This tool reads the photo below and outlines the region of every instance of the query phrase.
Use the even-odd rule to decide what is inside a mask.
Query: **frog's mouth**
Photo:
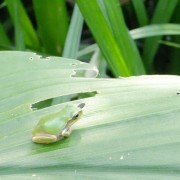
[[[39,133],[37,134],[32,137],[32,141],[36,143],[49,144],[57,141],[57,137],[54,135],[42,133]]]

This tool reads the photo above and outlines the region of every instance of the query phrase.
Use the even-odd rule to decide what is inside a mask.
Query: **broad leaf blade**
[[[180,95],[176,93],[180,92],[180,78],[177,76],[145,76],[120,79],[93,79],[72,77],[72,69],[88,69],[94,70],[94,68],[87,64],[82,64],[76,61],[69,60],[63,61],[63,58],[57,58],[53,57],[49,60],[41,58],[31,53],[10,52],[1,52],[0,61],[4,66],[0,66],[1,74],[0,79],[1,83],[0,116],[0,148],[0,175],[6,179],[19,178],[34,179],[34,177],[46,179],[50,178],[57,179],[61,177],[64,179],[105,179],[103,178],[112,179],[122,178],[129,179],[136,179],[148,177],[152,179],[170,177],[168,178],[178,177],[180,150],[178,152],[180,139],[179,135],[180,127]],[[30,104],[57,96],[88,91],[96,91],[99,93],[94,97],[77,100],[72,102],[78,104],[83,101],[86,105],[83,111],[84,115],[76,125],[70,137],[52,145],[42,145],[31,143],[31,132],[38,119],[46,114],[58,111],[64,104],[49,107],[44,109],[31,111],[29,108]],[[77,63],[77,66],[72,67],[72,63]]]

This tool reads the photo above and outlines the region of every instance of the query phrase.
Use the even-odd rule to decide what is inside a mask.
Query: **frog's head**
[[[79,105],[75,107],[71,105],[70,104],[68,108],[67,108],[69,111],[69,119],[65,128],[70,128],[74,123],[78,121],[82,114],[82,109],[85,105],[85,103],[83,103],[79,104]]]

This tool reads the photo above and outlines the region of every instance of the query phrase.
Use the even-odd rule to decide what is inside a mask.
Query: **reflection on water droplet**
[[[127,154],[130,155],[130,153]]]
[[[32,174],[33,177],[37,176],[35,175],[37,174]]]
[[[112,157],[109,157],[109,160],[112,160]]]

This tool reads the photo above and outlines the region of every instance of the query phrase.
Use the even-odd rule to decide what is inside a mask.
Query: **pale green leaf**
[[[180,153],[179,149],[180,147],[180,94],[180,77],[176,76],[145,76],[115,79],[99,79],[91,78],[73,77],[74,71],[83,70],[97,71],[91,65],[68,59],[56,57],[52,57],[45,59],[36,55],[31,53],[13,52],[0,52],[0,81],[1,85],[0,90],[0,158],[0,175],[1,179],[88,179],[179,179]],[[77,100],[72,102],[76,104],[83,102],[86,104],[83,111],[84,115],[74,127],[74,130],[70,137],[52,145],[41,145],[32,143],[31,138],[31,132],[40,117],[59,110],[64,104],[57,105],[38,110],[31,110],[30,105],[36,102],[59,96],[83,92],[91,92],[95,90],[98,94],[94,97]]]
[[[133,39],[147,38],[148,37],[164,35],[180,35],[180,25],[178,24],[158,24],[154,25],[150,25],[135,29],[131,30],[130,33]]]

